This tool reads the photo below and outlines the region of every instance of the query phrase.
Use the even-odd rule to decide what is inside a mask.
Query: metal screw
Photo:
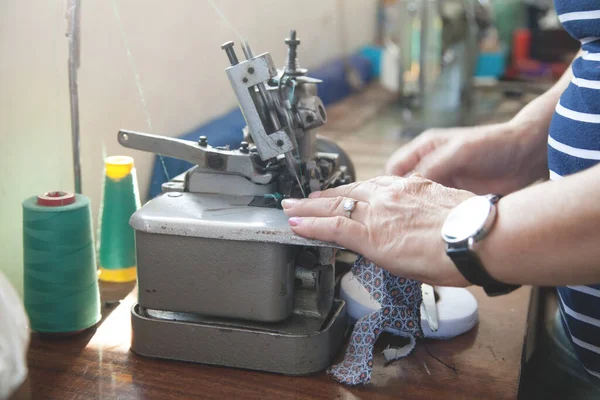
[[[221,47],[226,53],[230,62],[232,66],[237,65],[239,62],[236,54],[234,49],[233,48],[234,44],[233,40],[228,42],[224,43]]]
[[[299,63],[297,57],[297,48],[301,41],[296,37],[296,30],[290,30],[290,38],[285,38],[285,43],[288,47],[288,53],[285,68],[285,72],[290,75],[302,75],[306,73],[306,70],[300,68]]]
[[[206,147],[208,143],[207,141],[207,137],[205,136],[200,136],[198,142],[199,146]]]
[[[297,52],[296,50],[298,45],[300,44],[300,40],[296,39],[296,30],[291,30],[290,34],[290,38],[285,38],[285,44],[288,45],[288,55],[286,69],[288,71],[296,71]]]
[[[282,147],[284,145],[284,141],[280,139],[278,140],[277,140],[276,144],[280,147]]]
[[[249,153],[249,146],[248,142],[244,141],[243,140],[240,144],[240,149],[239,147],[240,152],[245,154]]]
[[[249,67],[248,69],[248,73],[253,74],[254,74],[255,70],[253,67]]]
[[[209,154],[207,158],[207,164],[209,168],[219,170],[223,169],[225,165],[225,161],[224,160],[220,155],[216,154]]]
[[[306,122],[308,123],[312,123],[314,121],[314,117],[312,115],[308,115],[306,118]]]
[[[248,78],[246,77],[245,77],[241,80],[245,83],[249,82],[248,81]]]

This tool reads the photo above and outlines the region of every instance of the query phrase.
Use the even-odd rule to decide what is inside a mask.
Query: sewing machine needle
[[[304,198],[306,198],[306,195],[299,176],[296,164],[296,161],[291,151],[286,153],[285,154],[285,158],[287,163],[288,169],[292,175],[293,175],[297,182]]]

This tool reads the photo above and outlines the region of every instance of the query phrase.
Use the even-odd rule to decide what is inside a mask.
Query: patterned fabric
[[[381,309],[362,318],[356,323],[347,348],[344,360],[339,364],[331,367],[328,371],[336,381],[350,385],[364,384],[370,382],[373,363],[373,348],[376,341],[385,328],[390,327],[403,332],[412,337],[423,337],[420,321],[420,309],[422,298],[420,282],[395,276],[359,255],[352,269],[352,273],[369,292],[373,299],[381,304]]]
[[[555,4],[558,17],[566,31],[573,37],[581,42],[583,54],[572,63],[573,78],[557,104],[549,131],[548,148],[548,165],[551,180],[557,180],[595,166],[600,162],[600,0],[556,0]],[[560,310],[568,336],[580,361],[591,375],[600,378],[600,283],[595,285],[569,286],[558,288]]]

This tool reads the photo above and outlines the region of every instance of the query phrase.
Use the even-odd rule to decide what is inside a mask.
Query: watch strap
[[[472,251],[461,248],[453,248],[448,245],[447,252],[448,256],[451,258],[459,271],[469,282],[475,285],[482,286],[488,296],[497,296],[507,294],[519,288],[519,285],[506,284],[498,281],[489,275],[483,266],[478,256]]]

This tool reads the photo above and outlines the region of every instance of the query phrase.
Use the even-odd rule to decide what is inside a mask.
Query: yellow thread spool
[[[135,246],[135,235],[133,230],[129,225],[129,220],[131,216],[140,206],[139,196],[133,158],[126,156],[113,156],[105,159],[105,176],[103,188],[103,198],[100,212],[99,259],[100,272],[99,279],[108,282],[126,282],[135,281],[137,276]]]

